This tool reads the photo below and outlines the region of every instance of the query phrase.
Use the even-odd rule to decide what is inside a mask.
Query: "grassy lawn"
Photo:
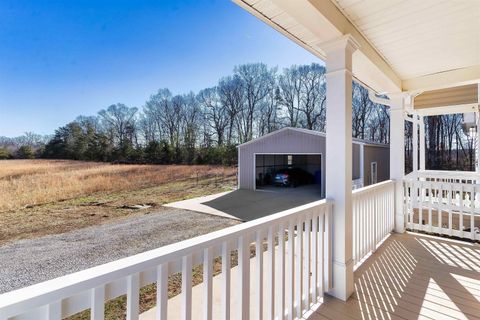
[[[161,205],[170,202],[230,190],[236,185],[235,168],[212,166],[184,166],[174,165],[170,166],[154,165],[112,165],[101,163],[91,163],[76,161],[27,160],[9,160],[0,162],[0,237],[0,245],[13,240],[31,238],[52,234],[56,234],[111,221],[162,210]],[[151,208],[143,209],[130,209],[131,205],[147,204]]]

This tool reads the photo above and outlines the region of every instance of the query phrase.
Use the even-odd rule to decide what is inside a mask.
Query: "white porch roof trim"
[[[349,33],[360,43],[360,48],[353,56],[353,73],[354,77],[378,93],[415,92],[472,84],[480,82],[480,1],[394,0],[389,1],[367,0],[232,0],[236,3],[321,59],[325,60],[325,54],[318,45]]]

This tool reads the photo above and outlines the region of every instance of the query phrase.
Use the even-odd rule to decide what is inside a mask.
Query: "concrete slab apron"
[[[252,220],[299,206],[314,201],[322,199],[320,193],[316,186],[303,186],[298,188],[276,188],[264,189],[256,191],[241,189],[233,191],[171,203],[166,205],[167,207],[180,208],[223,217],[244,221],[248,221]]]
[[[225,212],[221,211],[209,206],[204,204],[205,203],[216,199],[224,196],[228,194],[233,191],[224,192],[212,195],[199,197],[181,201],[171,203],[163,205],[166,207],[182,209],[194,211],[227,218],[238,220],[242,220],[238,218]]]

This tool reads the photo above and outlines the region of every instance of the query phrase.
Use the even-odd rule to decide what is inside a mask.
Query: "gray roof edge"
[[[241,144],[236,147],[239,148],[259,141],[269,137],[280,133],[286,131],[291,131],[303,133],[313,135],[319,136],[326,137],[326,133],[318,131],[301,128],[289,127],[285,127],[269,133]],[[361,144],[371,146],[385,147],[389,147],[389,144],[385,144],[366,140],[357,138],[352,138],[352,142],[356,144]]]

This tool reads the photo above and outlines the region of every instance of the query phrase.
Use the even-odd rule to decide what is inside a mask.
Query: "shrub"
[[[24,159],[33,159],[35,156],[35,152],[32,147],[24,145],[25,146],[21,146],[17,151],[17,158]]]

